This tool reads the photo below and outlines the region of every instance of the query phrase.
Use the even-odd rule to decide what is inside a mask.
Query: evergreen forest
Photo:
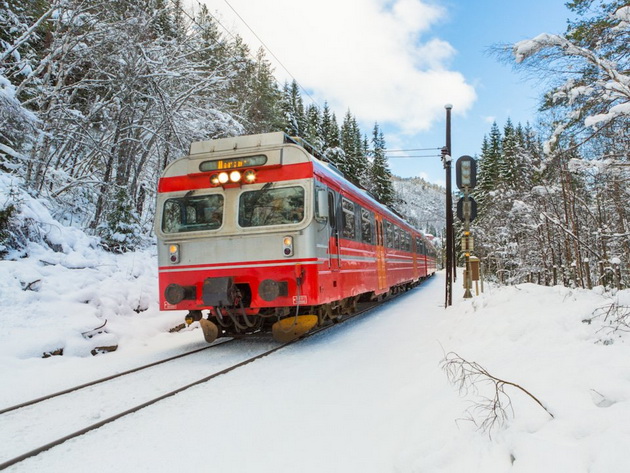
[[[501,129],[495,122],[482,143],[478,163],[478,180],[474,195],[478,205],[478,218],[473,222],[476,250],[486,267],[486,272],[503,282],[530,282],[578,287],[630,287],[630,87],[630,7],[626,0],[609,1],[575,0],[566,4],[578,19],[570,22],[563,36],[544,34],[530,40],[495,49],[498,57],[510,62],[522,73],[545,79],[546,90],[542,96],[538,122],[534,125],[513,124],[509,119]]]

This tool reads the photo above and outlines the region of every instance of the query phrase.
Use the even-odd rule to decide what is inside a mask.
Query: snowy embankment
[[[630,291],[611,293],[526,284],[514,287],[487,287],[485,294],[463,301],[458,279],[453,307],[443,309],[444,279],[441,273],[422,286],[363,317],[289,347],[269,357],[166,400],[8,469],[17,472],[149,471],[288,472],[576,472],[605,473],[630,471],[630,457],[624,449],[630,442],[630,338],[624,328],[598,309],[616,304],[629,322]],[[53,391],[203,345],[201,331],[195,326],[175,334],[167,330],[182,321],[183,313],[160,313],[157,306],[156,262],[152,249],[115,257],[96,248],[91,240],[76,231],[57,226],[57,253],[41,243],[27,247],[28,257],[0,262],[0,357],[1,369],[0,408]],[[535,396],[549,412],[520,390],[505,385],[513,410],[500,397],[507,421],[487,433],[476,429],[488,416],[477,408],[483,396],[494,396],[494,385],[478,378],[478,391],[460,395],[439,364],[450,351],[479,365],[498,378],[518,384]],[[108,319],[106,331],[89,339],[81,335]],[[89,354],[96,346],[118,345],[117,351],[93,356]],[[42,358],[43,353],[63,349],[63,355]],[[181,377],[181,363],[168,377]],[[11,436],[0,419],[0,433]],[[164,380],[157,378],[146,381],[160,385]],[[36,218],[47,218],[43,209]]]

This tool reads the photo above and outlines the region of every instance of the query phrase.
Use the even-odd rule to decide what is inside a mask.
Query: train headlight
[[[243,179],[247,184],[251,184],[255,182],[256,180],[256,173],[254,170],[250,169],[251,170],[246,170],[243,175]]]
[[[227,172],[222,172],[218,174],[218,179],[220,184],[224,184],[228,182],[229,181],[229,177]]]
[[[241,174],[240,171],[235,171],[237,170],[233,171],[229,174],[229,180],[234,183],[235,183],[239,182],[241,178]]]
[[[294,252],[293,241],[293,237],[291,236],[285,236],[282,243],[283,247],[283,254],[286,258],[287,257],[293,256]]]
[[[173,244],[169,246],[169,261],[172,263],[179,263],[180,259],[179,249],[179,245]]]
[[[218,174],[214,174],[210,176],[210,184],[215,187],[220,185],[219,175]]]

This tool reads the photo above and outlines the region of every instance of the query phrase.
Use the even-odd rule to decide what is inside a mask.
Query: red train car
[[[402,219],[344,178],[336,169],[313,156],[306,145],[280,132],[220,139],[192,144],[189,156],[176,160],[166,168],[159,182],[155,229],[158,239],[159,289],[161,310],[188,310],[187,322],[199,321],[209,342],[221,335],[231,336],[271,329],[277,339],[283,340],[299,336],[312,328],[352,312],[359,300],[375,299],[412,286],[435,272],[435,252],[430,242]]]

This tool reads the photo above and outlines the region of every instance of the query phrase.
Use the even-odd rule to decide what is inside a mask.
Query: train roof
[[[211,153],[224,151],[249,150],[264,147],[285,144],[290,137],[283,132],[273,132],[264,134],[246,135],[214,139],[207,141],[193,142],[190,146],[190,155],[193,156],[199,154]],[[292,140],[289,142],[299,144]]]

